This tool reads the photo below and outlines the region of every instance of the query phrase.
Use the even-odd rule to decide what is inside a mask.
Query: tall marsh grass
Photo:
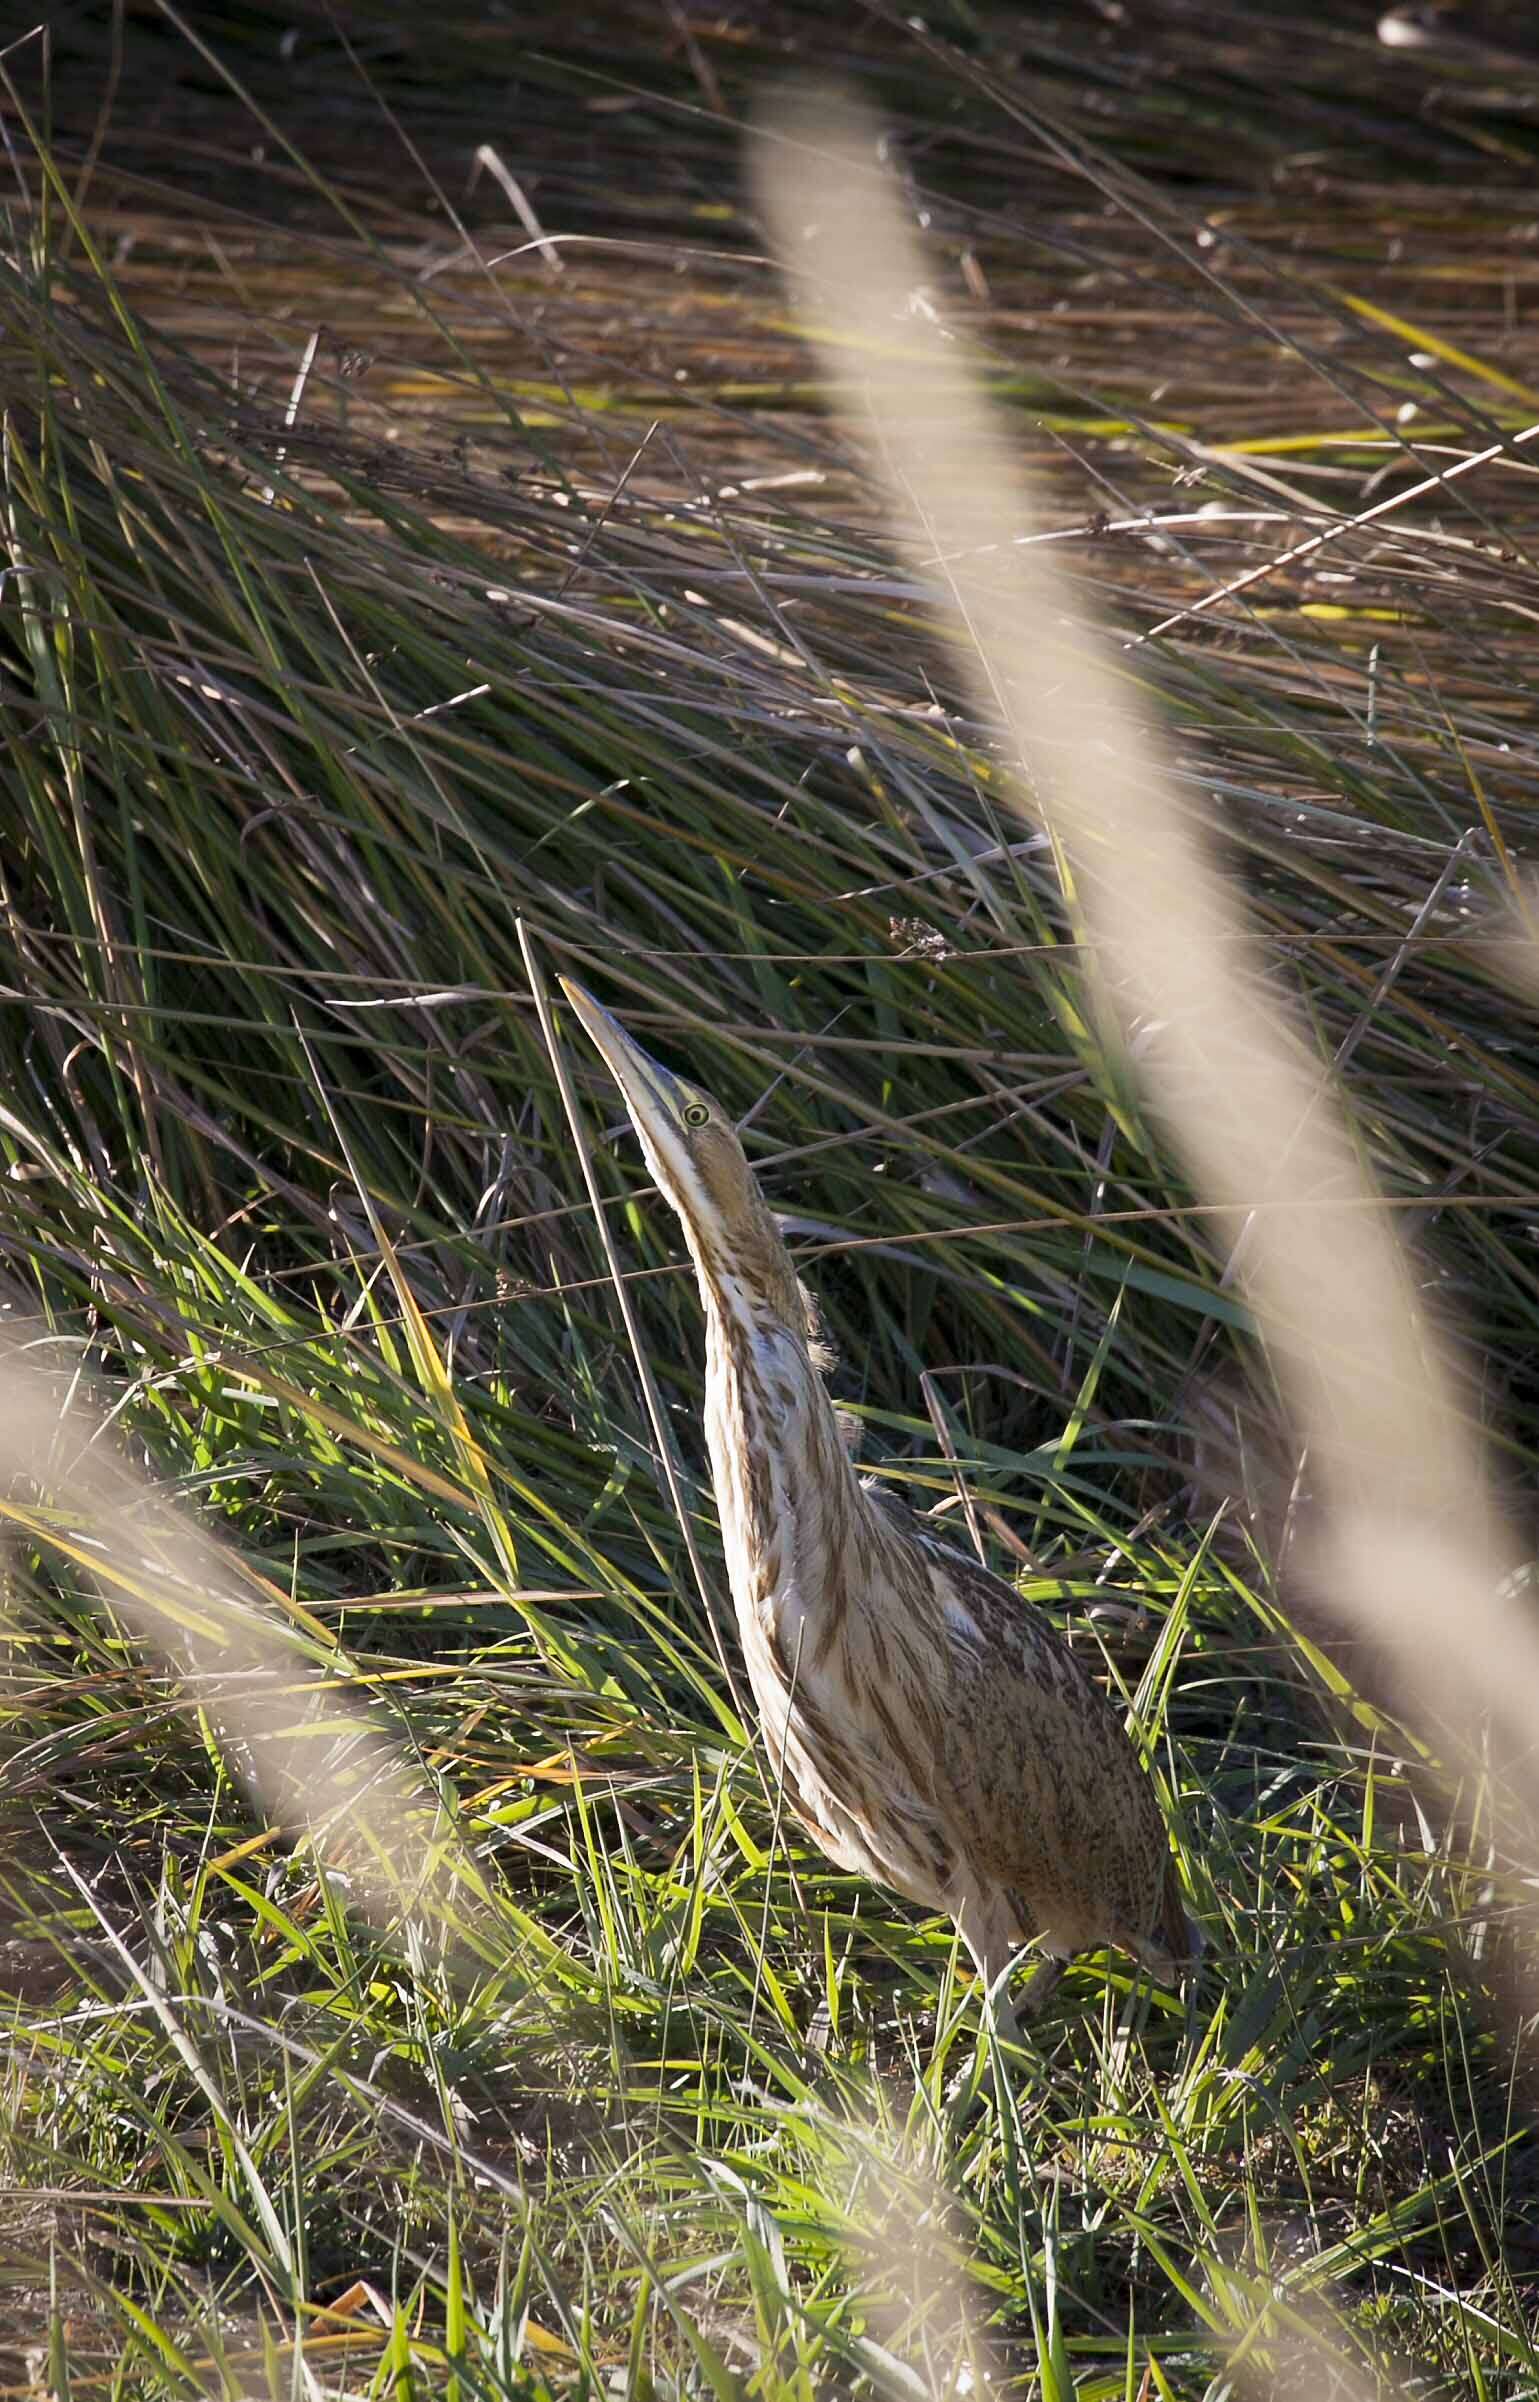
[[[1119,669],[1250,899],[1266,989],[1344,1090],[1361,1173],[1384,1191],[1436,1317],[1465,1345],[1458,1395],[1521,1527],[1534,1439],[1536,1068],[1527,1017],[1474,937],[1520,884],[1532,774],[1528,126],[1471,72],[1384,58],[1371,28],[1047,16],[1011,36],[807,18],[529,27],[373,9],[333,21],[73,19],[4,58],[13,197],[0,294],[5,371],[3,1276],[35,1359],[109,1397],[118,1452],[240,1560],[337,1704],[410,1759],[471,1882],[448,1941],[410,1909],[381,1923],[237,1730],[229,1694],[96,1588],[88,1523],[14,1493],[4,1642],[5,2340],[35,2391],[576,2393],[1197,2395],[1328,2351],[1342,2377],[1516,2396],[1536,2384],[1524,1883],[1497,1789],[1331,1620],[1303,1563],[1320,1513],[1209,1193],[1195,1190],[1102,1020],[1054,847],[1013,813],[1004,746],[934,624],[931,578],[888,548],[884,489],[827,422],[736,161],[749,90],[778,57],[858,69],[927,223],[936,314],[966,330],[1079,604],[1117,629]],[[1191,2017],[1099,1959],[1078,1964],[1009,2090],[992,2082],[952,1936],[803,1852],[766,1791],[712,1641],[713,1519],[696,1430],[701,1344],[690,1278],[623,1142],[595,1156],[708,1589],[701,1593],[620,1320],[519,935],[539,970],[568,963],[738,1111],[828,1317],[865,1464],[1018,1576],[1125,1699],[1165,1781],[1212,1949]]]

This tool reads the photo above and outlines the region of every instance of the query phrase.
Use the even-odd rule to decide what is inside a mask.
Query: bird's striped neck
[[[840,1435],[839,1424],[803,1331],[732,1277],[701,1278],[707,1321],[706,1433],[729,1573],[738,1614],[771,1610],[792,1620],[788,1634],[843,1614],[841,1563],[848,1557],[850,1530],[868,1510]]]

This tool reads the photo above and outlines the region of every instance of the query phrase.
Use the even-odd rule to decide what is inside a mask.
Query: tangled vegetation
[[[1539,2392],[1538,2156],[1511,2009],[1528,1942],[1512,1867],[1301,1569],[1310,1498],[1211,1224],[1096,1033],[1050,847],[1006,810],[994,731],[970,718],[862,474],[829,424],[743,192],[739,135],[758,82],[793,60],[853,72],[883,109],[936,258],[932,305],[968,332],[1054,510],[1087,610],[1109,622],[1251,898],[1277,989],[1340,1075],[1361,1145],[1469,1358],[1468,1392],[1523,1511],[1539,1441],[1539,1063],[1530,1022],[1470,939],[1521,882],[1539,739],[1527,678],[1539,584],[1530,329],[1539,286],[1530,69],[1496,42],[1388,52],[1373,20],[1179,8],[855,14],[832,31],[814,9],[427,12],[372,0],[352,10],[80,11],[5,53],[3,759],[0,1302],[39,1355],[88,1379],[132,1456],[238,1552],[318,1657],[431,1778],[479,1881],[457,1929],[371,1931],[286,1825],[218,1710],[96,1592],[70,1511],[12,1499],[2,1680],[0,2346],[13,2386],[46,2394],[589,2394],[1193,2397],[1291,2373],[1496,2397]],[[588,1149],[675,1450],[705,1587],[671,1503],[534,989],[569,967],[733,1108],[824,1314],[862,1463],[1018,1579],[1125,1701],[1162,1784],[1211,1949],[1189,2007],[1086,1959],[998,2084],[952,1933],[806,1851],[767,1787],[715,1646],[722,1599],[699,1432],[699,1310],[676,1235],[576,1051]]]

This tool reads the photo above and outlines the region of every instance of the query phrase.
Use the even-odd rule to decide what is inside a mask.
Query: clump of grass
[[[242,1759],[81,1579],[61,1528],[18,1549],[6,1629],[9,2326],[52,2389],[454,2391],[948,2389],[1197,2394],[1237,2342],[1260,2357],[1328,2310],[1340,2345],[1498,2394],[1532,2383],[1531,2149],[1487,2007],[1510,1940],[1505,1889],[1396,1722],[1331,1658],[1193,1467],[1192,1416],[1263,1371],[1198,1208],[1096,1040],[1051,858],[1001,808],[992,738],[964,712],[858,473],[839,460],[736,203],[729,126],[700,105],[760,62],[695,37],[654,73],[651,20],[526,65],[553,106],[532,199],[544,225],[669,246],[664,263],[468,259],[443,205],[485,125],[486,24],[445,17],[425,50],[382,11],[350,60],[303,18],[300,78],[246,30],[126,35],[117,97],[66,56],[46,114],[15,63],[6,443],[4,1217],[10,1307],[111,1392],[123,1439],[337,1645],[337,1671],[422,1756],[492,1896],[465,1958],[377,1935],[252,1802]],[[1535,742],[1516,684],[1531,580],[1527,476],[1501,469],[1353,533],[1391,475],[1475,452],[1526,417],[1503,312],[1521,305],[1522,129],[1365,100],[1371,44],[1193,59],[1177,26],[1095,84],[1033,32],[1024,62],[871,24],[871,73],[930,195],[1028,447],[1051,454],[1088,592],[1132,637],[1318,531],[1331,543],[1129,653],[1252,887],[1276,978],[1346,1078],[1370,1158],[1479,1356],[1471,1396],[1521,1481],[1533,1453],[1535,1059],[1511,1003],[1472,973],[1462,939],[1521,853]],[[1191,2022],[1099,1961],[1077,1967],[1003,2116],[948,1935],[799,1849],[746,1748],[662,1480],[527,984],[518,923],[740,1110],[826,1310],[869,1466],[960,1525],[959,1501],[1128,1698],[1169,1790],[1213,1951]],[[598,1161],[710,1574],[713,1524],[697,1436],[699,1325],[670,1222],[605,1143]],[[1299,215],[1280,226],[1259,170],[1218,189],[1211,117],[1237,90]],[[128,104],[149,75],[204,128],[148,179]],[[637,43],[655,99],[622,99]]]

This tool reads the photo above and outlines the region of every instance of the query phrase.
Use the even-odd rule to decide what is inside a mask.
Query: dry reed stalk
[[[89,1577],[132,1634],[153,1646],[175,1669],[189,1707],[202,1708],[227,1744],[265,1811],[282,1825],[305,1829],[321,1858],[343,1872],[348,1901],[391,1935],[411,1924],[447,1930],[463,1919],[478,1882],[442,1802],[400,1738],[379,1724],[341,1653],[326,1661],[331,1639],[320,1625],[253,1576],[234,1555],[127,1462],[111,1429],[81,1397],[77,1378],[48,1371],[29,1356],[26,1341],[9,1336],[0,1350],[0,1524]]]
[[[809,334],[851,433],[871,449],[898,538],[941,602],[957,670],[980,714],[1004,722],[1034,805],[1059,850],[1066,899],[1087,936],[1098,1004],[1184,1157],[1195,1187],[1222,1206],[1233,1261],[1273,1358],[1322,1495],[1315,1576],[1340,1618],[1381,1647],[1403,1692],[1484,1777],[1495,1764],[1539,1824],[1539,1635],[1506,1583],[1515,1557],[1441,1342],[1326,1074],[1295,1036],[1266,987],[1260,950],[1113,652],[1080,626],[998,422],[983,403],[964,348],[935,307],[927,261],[907,231],[874,125],[854,103],[816,93],[782,102],[755,144],[759,194]]]

